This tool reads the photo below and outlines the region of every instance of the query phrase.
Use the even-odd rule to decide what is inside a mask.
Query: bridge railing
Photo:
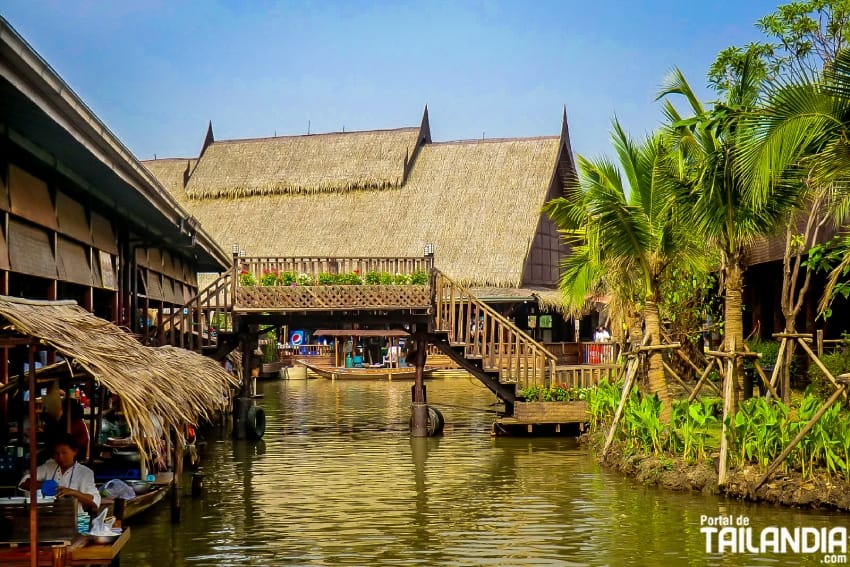
[[[545,385],[553,374],[557,358],[521,329],[491,307],[473,296],[466,287],[458,284],[437,270],[432,273],[432,299],[435,309],[435,330],[447,331],[450,343],[463,347],[466,359],[481,359],[484,370],[498,370],[502,383],[515,383],[520,389],[535,385]]]

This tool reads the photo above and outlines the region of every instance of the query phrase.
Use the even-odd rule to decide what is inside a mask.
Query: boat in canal
[[[332,379],[359,380],[414,380],[416,376],[416,367],[386,367],[382,366],[370,367],[322,367],[300,359],[295,361],[322,378]],[[427,367],[423,371],[423,378],[429,379],[434,369]]]
[[[358,380],[414,380],[416,376],[416,367],[407,365],[405,361],[406,347],[410,334],[404,330],[390,329],[324,329],[313,332],[314,336],[331,338],[334,342],[333,351],[326,364],[304,357],[295,358],[294,362],[318,376],[329,379]],[[423,372],[423,378],[430,378],[434,368],[426,367]]]

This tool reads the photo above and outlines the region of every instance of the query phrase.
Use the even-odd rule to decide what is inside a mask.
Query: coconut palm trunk
[[[724,338],[724,350],[728,352],[732,349],[733,343],[735,351],[742,351],[744,342],[742,302],[743,282],[743,275],[744,271],[739,257],[732,257],[727,260],[725,272],[725,289],[724,312],[725,321]],[[733,415],[737,412],[743,390],[743,363],[741,359],[736,359],[735,370],[735,380],[733,384],[733,395],[731,411]]]
[[[648,357],[649,366],[647,376],[650,393],[658,395],[662,403],[661,421],[666,423],[670,421],[672,414],[672,397],[669,390],[663,366],[663,350],[651,350]],[[654,299],[647,297],[645,304],[645,332],[649,337],[648,345],[661,345],[661,326],[658,306]]]

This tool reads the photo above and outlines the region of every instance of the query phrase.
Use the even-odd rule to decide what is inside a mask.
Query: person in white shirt
[[[100,495],[96,487],[93,471],[84,465],[76,462],[76,457],[78,448],[73,436],[65,434],[54,442],[53,457],[37,468],[36,479],[36,488],[41,488],[45,481],[51,480],[58,483],[57,497],[69,496],[75,498],[79,506],[91,514],[97,511],[101,501]],[[29,490],[31,480],[29,472],[25,472],[19,485],[22,490]]]
[[[608,331],[603,326],[599,326],[596,330],[594,334],[594,342],[606,342],[610,341],[611,337]]]

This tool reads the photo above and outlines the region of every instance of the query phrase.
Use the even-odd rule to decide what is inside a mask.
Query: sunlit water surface
[[[323,380],[260,383],[268,422],[263,442],[232,442],[225,431],[211,436],[203,464],[205,490],[202,498],[192,499],[186,478],[181,524],[172,525],[167,501],[133,523],[132,538],[121,556],[122,566],[387,565],[818,565],[822,554],[707,554],[705,535],[700,532],[701,516],[744,515],[758,531],[767,526],[847,526],[849,516],[741,503],[717,497],[645,487],[600,468],[586,449],[567,438],[493,438],[491,434],[495,397],[475,381],[465,378],[451,378],[428,382],[428,401],[441,409],[447,421],[444,437],[412,440],[409,435],[410,382],[334,382]]]

